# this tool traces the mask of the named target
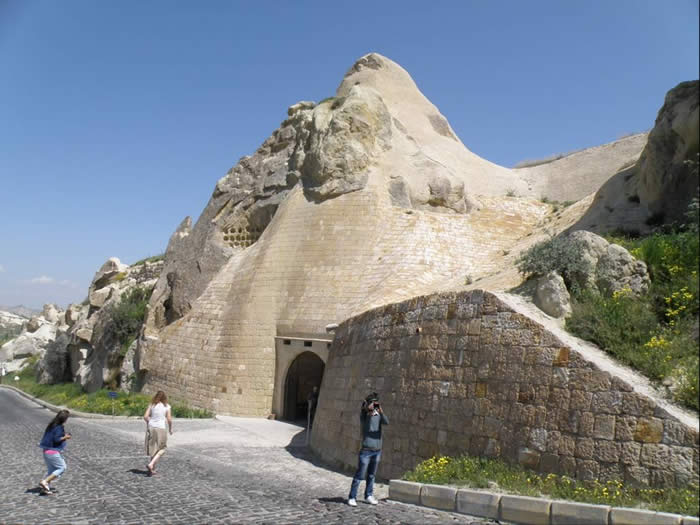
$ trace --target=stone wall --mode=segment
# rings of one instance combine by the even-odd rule
[[[477,291],[429,295],[371,310],[345,322],[338,328],[327,362],[311,445],[325,459],[349,466],[354,465],[360,441],[359,414],[361,400],[370,390],[379,392],[391,424],[385,428],[383,455],[379,475],[386,478],[397,477],[435,454],[499,456],[542,472],[554,472],[582,479],[622,479],[629,482],[655,486],[681,486],[698,479],[698,420],[682,422],[651,398],[635,391],[630,384],[603,370],[560,341],[536,322],[512,309],[492,293]]]
[[[158,279],[164,267],[164,259],[152,262],[145,262],[139,265],[129,266],[128,271],[129,277],[135,279],[139,284],[151,280]]]

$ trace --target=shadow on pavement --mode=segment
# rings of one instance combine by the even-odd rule
[[[318,498],[318,501],[322,503],[339,503],[346,504],[347,499],[340,497],[326,497],[322,498]]]
[[[134,468],[127,471],[134,474],[145,476],[148,476],[149,472],[147,470],[143,470]]]

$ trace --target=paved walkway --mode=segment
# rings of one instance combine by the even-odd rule
[[[372,506],[360,502],[354,509],[344,504],[351,478],[347,474],[335,472],[315,463],[304,443],[303,428],[285,423],[249,418],[222,418],[218,420],[176,420],[168,449],[158,466],[158,474],[151,479],[146,476],[146,458],[143,452],[144,423],[136,420],[105,420],[69,419],[66,426],[73,436],[66,451],[67,472],[56,485],[60,493],[50,496],[40,496],[36,484],[45,471],[38,444],[45,426],[55,414],[8,390],[0,389],[0,445],[2,466],[0,480],[0,523],[192,523],[415,524],[484,524],[487,520],[386,501],[387,487],[380,483],[374,491],[381,504]]]

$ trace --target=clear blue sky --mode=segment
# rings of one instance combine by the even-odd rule
[[[651,129],[666,92],[679,82],[698,78],[698,0],[620,1],[393,1],[371,2],[106,1],[0,0],[0,304],[39,307],[48,301],[62,305],[83,300],[93,274],[110,255],[129,263],[164,251],[170,235],[185,216],[199,217],[218,179],[244,155],[252,153],[286,116],[286,107],[300,100],[319,100],[332,95],[347,69],[362,55],[375,50],[404,66],[425,95],[437,106],[469,149],[493,162],[510,167],[518,161],[605,143],[627,133]]]

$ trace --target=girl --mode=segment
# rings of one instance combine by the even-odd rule
[[[153,476],[156,473],[155,468],[157,462],[164,452],[167,445],[167,434],[165,425],[167,420],[169,433],[172,434],[172,425],[171,408],[167,401],[167,395],[162,391],[158,391],[154,396],[144,415],[144,419],[147,424],[146,445],[147,453],[151,458],[150,462],[147,466],[149,476]]]
[[[39,446],[43,449],[43,456],[48,470],[47,477],[38,482],[43,494],[53,494],[50,484],[53,480],[59,478],[66,471],[66,464],[61,452],[65,449],[67,440],[71,438],[71,434],[65,432],[63,425],[69,417],[69,410],[61,410],[57,414],[47,426]]]

